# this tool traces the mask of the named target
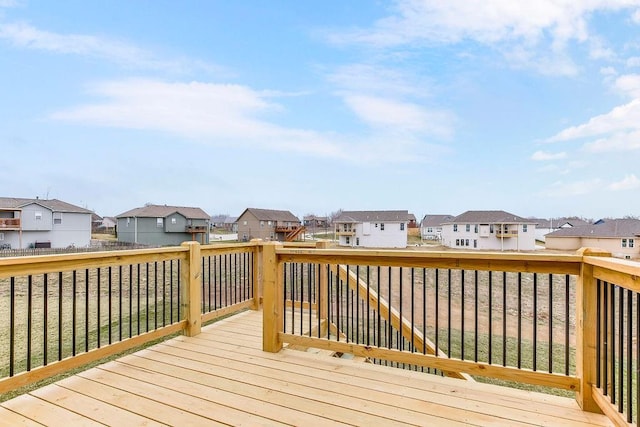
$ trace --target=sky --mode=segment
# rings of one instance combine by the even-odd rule
[[[346,1],[109,0],[0,0],[0,197],[56,198],[111,217],[147,203],[200,207],[210,214],[240,215],[246,207],[289,210],[299,217],[307,214],[326,215],[339,210],[407,210],[420,219],[426,214],[460,214],[468,210],[504,210],[523,217],[579,216],[592,219],[640,215],[640,0],[448,0]]]

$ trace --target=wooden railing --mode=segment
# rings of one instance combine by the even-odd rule
[[[91,362],[178,332],[191,336],[199,333],[202,323],[248,308],[258,309],[257,272],[259,246],[255,244],[202,246],[195,242],[188,242],[179,247],[77,254],[19,257],[0,259],[0,394]]]
[[[0,230],[5,229],[19,229],[20,227],[21,222],[20,218],[0,218]]]
[[[286,344],[300,348],[318,348],[341,354],[347,353],[378,363],[470,379],[479,375],[499,381],[522,383],[574,391],[578,402],[585,411],[603,412],[616,422],[637,422],[640,312],[640,264],[611,258],[599,250],[583,250],[573,255],[463,252],[378,251],[322,249],[309,250],[283,248],[275,243],[264,246],[264,350],[277,352]]]

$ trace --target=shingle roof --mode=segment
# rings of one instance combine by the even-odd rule
[[[90,210],[77,206],[68,203],[57,199],[44,199],[14,198],[0,197],[0,208],[5,209],[19,209],[29,204],[36,203],[55,212],[80,213],[93,213]]]
[[[589,225],[589,222],[586,221],[579,218],[571,217],[562,217],[558,218],[553,218],[549,219],[541,218],[530,218],[531,221],[536,223],[537,228],[552,228],[556,229],[566,225],[573,227],[580,226]]]
[[[401,221],[408,221],[409,215],[407,210],[389,210],[385,211],[343,211],[333,222],[346,223],[354,223],[376,221],[386,221],[390,222]]]
[[[446,215],[436,214],[434,215],[425,215],[421,223],[421,227],[430,227],[439,226],[446,222],[450,222],[454,217],[451,215]]]
[[[260,209],[254,208],[248,208],[239,216],[241,217],[247,212],[252,213],[258,220],[273,221],[298,222],[300,222],[299,218],[298,218],[289,211],[279,210]]]
[[[500,210],[492,210],[488,211],[467,211],[445,223],[466,223],[489,224],[493,223],[506,224],[535,224],[535,220],[528,219]]]
[[[186,207],[162,205],[150,205],[152,204],[142,207],[133,209],[116,216],[116,218],[135,217],[153,217],[157,218],[161,217],[164,218],[176,212],[188,219],[210,219],[210,216],[200,208],[192,207]]]
[[[634,237],[640,236],[640,220],[634,219],[608,219],[598,224],[592,225],[577,226],[573,227],[560,229],[546,235],[548,237],[598,237],[611,238]]]

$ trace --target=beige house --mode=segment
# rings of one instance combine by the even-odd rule
[[[635,259],[640,258],[640,220],[634,219],[605,219],[597,221],[595,224],[561,229],[546,235],[546,248],[550,249],[574,251],[582,247],[595,247],[611,252],[613,256],[622,258]]]
[[[297,240],[304,237],[304,228],[300,220],[289,211],[248,208],[237,218],[238,240],[243,241],[247,241],[258,238],[263,240],[290,241]]]

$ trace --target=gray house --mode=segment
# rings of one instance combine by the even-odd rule
[[[91,241],[92,211],[55,199],[48,200],[42,199],[12,198],[0,197],[0,247],[17,249],[38,247],[65,248],[70,246],[81,247],[88,247]]]
[[[197,241],[203,244],[209,244],[209,226],[210,216],[200,208],[149,204],[142,207],[133,209],[116,216],[117,222],[117,233],[118,241],[158,246],[173,245],[178,245],[185,241]]]
[[[304,233],[305,228],[299,219],[289,211],[248,208],[237,218],[238,235],[238,239],[242,241],[247,241],[255,238],[259,238],[265,240],[292,241],[304,237]]]

